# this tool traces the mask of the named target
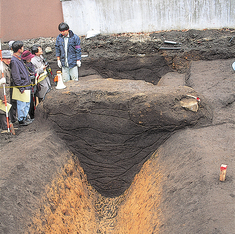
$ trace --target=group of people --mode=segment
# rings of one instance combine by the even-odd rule
[[[31,51],[28,50],[24,50],[24,45],[22,41],[9,41],[10,50],[3,50],[2,53],[2,64],[1,64],[4,76],[0,80],[0,103],[4,104],[5,100],[10,101],[11,107],[8,113],[9,122],[12,123],[18,121],[19,125],[24,126],[31,124],[34,118],[34,111],[37,104],[44,100],[46,94],[50,91],[51,87],[48,71],[48,66],[43,56],[43,51],[41,46],[36,44],[31,47]],[[55,46],[56,50],[57,63],[58,67],[62,69],[62,77],[64,83],[70,80],[78,81],[78,69],[81,65],[81,53],[80,38],[70,30],[68,24],[64,23],[60,23],[58,27],[60,33],[57,38]],[[10,126],[7,124],[6,111],[0,104],[0,129],[5,130]],[[4,98],[4,94],[6,95],[6,99]],[[3,86],[7,87],[4,90]]]
[[[39,103],[44,99],[46,94],[51,88],[51,84],[48,76],[45,76],[43,80],[37,83],[38,79],[39,79],[46,68],[45,61],[42,55],[42,49],[40,45],[35,45],[31,48],[32,53],[28,50],[24,50],[24,46],[22,41],[14,41],[11,46],[12,51],[10,50],[3,50],[2,53],[3,70],[4,78],[0,79],[1,84],[5,84],[6,88],[6,100],[9,100],[12,106],[11,106],[8,117],[10,122],[14,123],[18,120],[19,125],[25,126],[31,124],[34,118],[34,111],[36,104],[36,99]],[[6,117],[5,119],[2,112],[1,119],[1,127],[3,130],[8,129]],[[1,100],[4,100],[3,95],[3,89],[1,89]]]

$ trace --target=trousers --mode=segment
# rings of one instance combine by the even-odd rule
[[[63,82],[66,82],[70,80],[70,78],[71,76],[71,80],[78,81],[78,70],[77,66],[76,66],[72,68],[66,67],[62,67],[62,76]]]
[[[18,121],[24,121],[22,120],[26,119],[28,113],[30,108],[30,102],[24,102],[17,100],[17,107]]]

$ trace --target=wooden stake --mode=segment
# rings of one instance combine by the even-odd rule
[[[222,164],[220,168],[220,181],[225,181],[226,175],[227,165]]]

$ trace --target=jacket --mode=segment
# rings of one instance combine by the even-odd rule
[[[70,30],[69,31],[69,36],[67,52],[68,62],[69,68],[72,68],[76,66],[77,64],[77,60],[81,60],[81,53],[80,38]],[[65,65],[65,51],[64,38],[62,34],[59,34],[57,37],[55,46],[56,50],[56,57],[60,57],[60,61],[61,61],[63,68]]]
[[[6,64],[3,62],[3,69],[4,77],[6,78],[6,82],[5,86],[8,87],[10,86],[10,82],[11,76],[10,67]],[[6,96],[7,102],[11,103],[10,102],[10,88],[5,88],[6,92]],[[0,86],[0,99],[3,100],[4,100],[4,95],[3,86]],[[1,61],[0,63],[1,65]],[[0,78],[2,78],[1,76]]]
[[[33,87],[27,85],[30,85],[31,83],[30,75],[25,65],[22,60],[19,59],[14,56],[12,56],[11,62],[10,64],[12,80],[13,82],[13,86],[28,86],[26,87],[19,87],[20,92],[22,92],[26,89],[29,90]]]
[[[45,62],[43,56],[41,55],[39,56],[35,56],[31,59],[31,63],[34,65],[36,73],[41,74],[44,72],[43,67],[45,66]],[[45,79],[40,82],[41,89],[39,92],[38,90],[36,95],[40,98],[45,98],[45,96],[49,91],[51,87],[50,81],[48,75]]]

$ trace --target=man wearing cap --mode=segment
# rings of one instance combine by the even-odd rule
[[[21,60],[21,56],[24,50],[23,43],[22,41],[15,41],[12,45],[13,52],[14,52],[10,63],[13,86],[16,86],[19,90],[22,95],[26,90],[32,91],[31,90],[31,82],[30,75],[22,59]],[[31,123],[33,122],[27,118],[30,106],[30,100],[27,102],[17,100],[17,107],[18,121],[20,125],[25,126]]]
[[[11,54],[10,50],[3,50],[2,53],[2,59],[3,63],[2,64],[3,68],[4,78],[1,78],[0,81],[0,100],[4,101],[4,91],[2,86],[4,83],[7,88],[5,89],[6,93],[6,99],[9,104],[10,100],[10,89],[8,88],[10,85],[11,72],[10,69],[9,65],[10,65],[12,55]],[[3,130],[7,130],[7,123],[5,110],[1,110],[0,108],[0,128]],[[9,121],[10,119],[10,114],[9,116]]]

